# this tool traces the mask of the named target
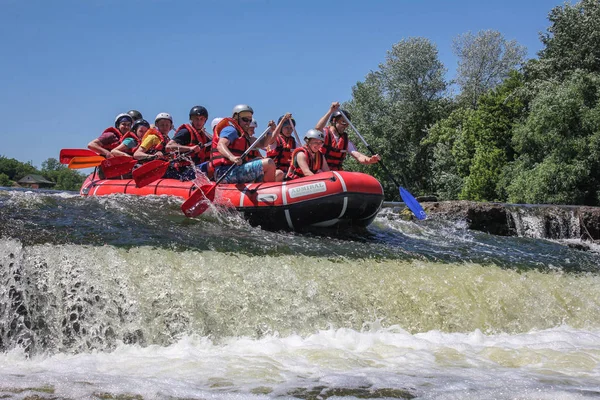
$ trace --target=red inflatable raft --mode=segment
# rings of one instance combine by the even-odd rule
[[[253,225],[259,225],[268,229],[290,229],[295,230],[312,226],[322,227],[345,226],[365,227],[373,221],[383,204],[383,190],[379,182],[371,176],[361,173],[340,171],[342,172],[327,172],[286,182],[239,184],[219,184],[216,189],[215,204],[226,207],[232,207],[243,213],[244,217]],[[114,179],[102,180],[93,174],[85,180],[80,192],[83,196],[100,196],[114,194],[127,194],[143,196],[150,195],[168,195],[187,199],[196,188],[193,182],[182,182],[170,179],[160,179],[142,188],[137,188],[133,179],[124,180]]]

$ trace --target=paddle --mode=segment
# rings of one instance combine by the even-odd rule
[[[137,161],[131,157],[127,156],[116,156],[104,160],[100,165],[105,177],[107,178],[111,178],[127,174],[131,172],[132,168],[136,165]]]
[[[302,144],[300,140],[299,136],[297,132],[294,124],[290,121],[290,125],[291,124],[293,128],[293,132],[295,136],[296,141],[297,141],[296,145],[301,148]]]
[[[170,161],[154,160],[149,162],[145,163],[138,168],[133,171],[132,174],[136,184],[136,187],[140,188],[145,186],[163,177],[167,170],[170,164]]]
[[[68,165],[68,169],[79,169],[86,168],[95,167],[101,164],[101,163],[106,160],[103,156],[94,155],[96,156],[80,156],[82,157],[76,156],[71,158]]]
[[[384,164],[382,159],[378,161],[383,170],[394,184],[399,187],[399,192],[402,199],[407,206],[413,213],[417,219],[422,220],[428,218],[425,212],[420,204],[406,189],[399,185],[395,179],[391,174]],[[351,122],[342,110],[340,110],[342,115],[345,120],[354,131],[364,144],[371,153],[373,155],[377,153],[373,150]]]
[[[77,157],[83,157],[98,156],[98,154],[88,149],[61,149],[59,159],[61,164],[69,164],[72,158]]]
[[[214,201],[215,194],[214,191],[217,186],[234,168],[238,164],[232,164],[227,170],[214,184],[203,185],[194,191],[186,201],[182,204],[181,209],[187,217],[195,217],[200,215],[208,209],[209,203]],[[270,129],[269,126],[248,148],[242,155],[241,158],[244,159],[264,137]]]
[[[136,187],[141,188],[163,177],[172,162],[182,159],[185,156],[191,153],[190,151],[183,153],[171,160],[166,161],[162,160],[157,160],[149,161],[133,171],[132,175],[136,183]]]

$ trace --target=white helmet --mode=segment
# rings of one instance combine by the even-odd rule
[[[250,127],[257,128],[258,126],[257,122],[253,117],[252,120],[249,126]]]
[[[215,128],[220,121],[224,119],[222,118],[214,118],[211,123],[211,130],[215,131],[214,130]]]
[[[128,119],[133,125],[133,120],[131,116],[130,115],[125,113],[120,113],[122,114],[117,115],[115,119],[115,127],[118,128],[119,124],[122,119]]]
[[[304,139],[307,143],[309,139],[317,139],[323,141],[325,140],[325,136],[323,132],[319,130],[315,129],[311,129],[306,132]]]
[[[245,104],[238,104],[233,108],[232,115],[238,114],[245,111],[249,112],[253,114],[254,113],[252,108],[249,105]]]
[[[160,120],[165,119],[169,120],[172,124],[173,122],[172,116],[168,113],[164,112],[158,113],[155,119],[155,124]]]

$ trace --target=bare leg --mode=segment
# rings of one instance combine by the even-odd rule
[[[266,159],[262,159],[263,169],[264,175],[263,182],[272,182],[276,181],[276,170],[274,161],[270,158],[264,158]]]
[[[282,182],[284,178],[285,175],[283,171],[278,169],[277,168],[275,175],[275,181],[278,182]]]

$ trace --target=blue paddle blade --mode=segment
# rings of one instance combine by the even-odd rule
[[[417,219],[422,220],[426,219],[427,215],[420,204],[407,190],[400,186],[400,195],[403,201],[406,205],[413,213]]]

